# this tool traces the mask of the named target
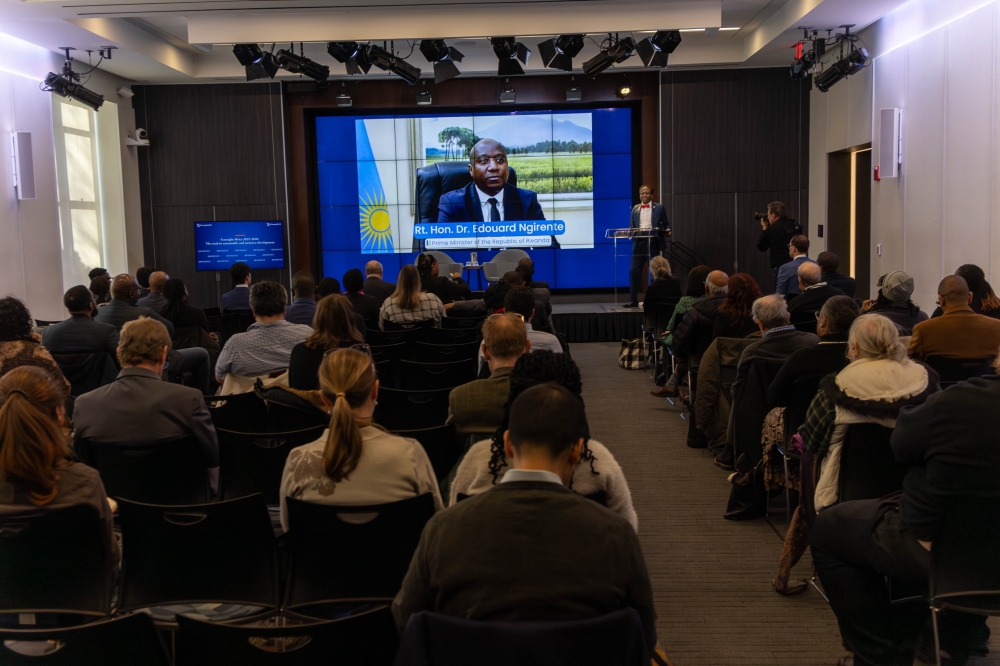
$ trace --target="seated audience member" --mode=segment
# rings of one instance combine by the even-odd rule
[[[0,516],[7,518],[24,513],[34,515],[50,510],[81,504],[92,506],[103,521],[103,533],[107,547],[109,569],[117,565],[119,550],[113,531],[113,514],[98,472],[82,463],[72,462],[63,429],[70,426],[64,407],[64,398],[61,388],[47,372],[38,367],[24,366],[10,371],[0,379]]]
[[[697,368],[697,361],[713,339],[715,322],[720,308],[726,300],[730,278],[722,271],[711,271],[704,282],[704,296],[693,303],[673,332],[671,352],[679,358],[693,357]]]
[[[846,295],[843,291],[822,281],[821,267],[815,263],[804,263],[797,268],[800,295],[791,301],[788,308],[791,324],[813,324],[816,320],[816,313],[820,311],[824,303],[830,298],[835,296]]]
[[[106,352],[116,359],[119,334],[113,325],[94,321],[92,317],[97,308],[92,294],[83,284],[68,289],[63,298],[64,305],[71,317],[61,322],[45,327],[42,331],[42,345],[52,353],[85,353],[92,354]]]
[[[444,303],[468,298],[471,292],[467,284],[461,277],[461,272],[457,272],[448,277],[439,275],[439,265],[436,258],[427,252],[418,256],[416,267],[420,277],[421,291],[435,295]]]
[[[182,280],[174,278],[167,280],[163,288],[166,305],[160,312],[174,325],[173,348],[179,350],[199,348],[205,349],[209,353],[210,363],[213,366],[220,353],[218,335],[209,331],[207,319],[204,311],[188,304],[188,290]],[[151,275],[150,282],[151,287],[157,283]]]
[[[147,288],[145,289],[146,295],[139,298],[137,305],[141,307],[147,307],[161,314],[167,303],[164,294],[164,287],[166,283],[170,278],[165,272],[159,271],[155,271],[147,277]]]
[[[703,436],[706,448],[715,456],[719,456],[725,449],[727,432],[731,409],[728,390],[743,350],[751,344],[761,339],[761,333],[759,329],[743,338],[720,337],[713,340],[701,358],[698,370],[698,389],[693,410],[695,417],[695,429],[700,432],[696,441],[700,441]]]
[[[732,402],[730,426],[727,433],[726,451],[716,458],[716,464],[724,469],[736,469],[737,473],[730,477],[733,489],[725,518],[731,520],[746,520],[762,515],[766,498],[762,476],[752,473],[762,459],[762,425],[769,410],[767,399],[769,385],[784,362],[799,349],[816,345],[820,340],[815,334],[795,330],[790,324],[786,301],[782,296],[775,294],[762,297],[754,302],[752,311],[761,333],[761,339],[746,347],[741,354],[731,392]]]
[[[309,271],[299,271],[294,274],[292,280],[292,293],[294,301],[285,308],[285,319],[294,324],[311,325],[316,309],[316,286],[315,279]]]
[[[92,280],[101,277],[106,278],[110,284],[111,278],[110,274],[106,268],[102,267],[92,268],[88,274],[88,278]]]
[[[787,297],[797,295],[801,292],[798,280],[798,267],[804,263],[816,263],[808,257],[809,239],[803,235],[796,235],[791,238],[788,246],[789,254],[793,259],[779,267],[777,276],[776,293]]]
[[[95,302],[98,307],[102,307],[111,301],[111,281],[102,275],[91,279],[89,289],[94,296]]]
[[[974,312],[970,306],[973,296],[963,278],[958,276],[947,276],[938,286],[938,302],[943,312],[942,316],[916,324],[913,329],[907,353],[914,359],[923,360],[933,356],[949,358],[972,359],[992,358],[1000,345],[1000,321]]]
[[[525,282],[525,286],[534,289],[549,289],[549,284],[546,282],[533,280],[534,276],[535,268],[533,260],[529,257],[525,257],[519,260],[515,270],[521,274]]]
[[[151,293],[149,279],[152,273],[155,272],[155,268],[150,266],[144,266],[136,269],[136,279],[140,287],[139,297],[141,301]]]
[[[378,319],[380,304],[374,297],[362,293],[364,286],[364,277],[359,269],[351,268],[343,275],[343,284],[345,291],[345,295],[356,313],[362,317],[365,322],[374,325]]]
[[[395,284],[383,281],[383,267],[380,262],[373,260],[367,263],[365,267],[365,279],[363,289],[365,295],[375,298],[379,307],[395,290]]]
[[[479,441],[469,449],[459,466],[450,490],[450,505],[455,505],[460,495],[475,495],[487,492],[498,485],[511,464],[504,451],[503,434],[509,426],[511,404],[530,387],[551,381],[565,388],[582,403],[582,381],[578,367],[569,355],[541,351],[521,356],[509,376],[510,388],[500,424],[492,438]],[[627,481],[617,461],[604,445],[589,437],[589,430],[584,430],[585,440],[581,455],[583,463],[572,472],[572,479],[568,484],[569,489],[583,496],[599,496],[607,508],[620,515],[637,531],[638,523]],[[541,418],[553,419],[557,416],[553,414]]]
[[[553,333],[554,329],[551,320],[552,307],[551,302],[551,294],[546,283],[533,283],[533,261],[530,265],[519,263],[514,272],[520,279],[514,279],[510,271],[504,275],[503,280],[509,283],[512,287],[525,286],[532,290],[535,298],[535,315],[531,323],[536,330]],[[545,284],[545,287],[529,286],[532,284]]]
[[[881,277],[878,282],[878,293],[875,299],[867,299],[862,306],[862,310],[866,313],[873,313],[882,315],[894,322],[899,330],[901,336],[912,336],[912,328],[917,324],[928,319],[928,315],[912,302],[911,298],[914,288],[913,278],[901,271],[894,271]]]
[[[340,282],[336,278],[328,277],[323,277],[317,285],[317,298],[320,299],[332,294],[336,294],[341,295],[342,293]]]
[[[9,296],[0,299],[0,378],[15,368],[25,366],[36,366],[46,371],[60,388],[63,399],[69,395],[71,388],[69,383],[47,349],[40,343],[38,335],[32,332],[33,322],[29,311],[20,300]]]
[[[563,349],[557,337],[553,334],[535,329],[532,323],[536,312],[535,307],[537,303],[533,290],[526,287],[511,287],[504,296],[503,312],[510,314],[520,315],[525,323],[527,331],[527,337],[531,344],[531,350],[535,351],[543,349],[562,354]]]
[[[295,345],[291,352],[288,369],[288,379],[289,387],[302,390],[315,390],[319,388],[318,372],[324,357],[330,350],[358,345],[364,343],[364,338],[355,325],[355,313],[346,297],[337,294],[326,297],[319,301],[313,321],[313,332],[305,341]]]
[[[561,385],[548,383],[521,391],[509,407],[509,427],[499,432],[497,445],[512,465],[495,487],[439,513],[426,525],[401,589],[393,603],[393,613],[401,630],[414,612],[431,611],[473,620],[494,621],[570,621],[597,617],[627,607],[635,608],[642,622],[644,638],[650,651],[656,646],[655,616],[649,577],[635,531],[623,517],[568,489],[578,475],[589,434],[582,401]]]
[[[730,277],[725,300],[719,305],[712,331],[712,339],[720,337],[727,338],[742,338],[759,330],[754,320],[751,312],[754,301],[761,296],[759,288],[753,277],[745,273],[737,273]]]
[[[337,349],[324,357],[319,372],[320,393],[324,402],[332,409],[329,427],[317,441],[296,448],[289,452],[281,482],[280,520],[284,531],[289,529],[286,497],[314,503],[340,505],[371,505],[388,503],[428,493],[433,495],[436,510],[442,509],[443,505],[434,470],[424,449],[416,440],[393,435],[372,422],[372,417],[378,396],[379,385],[371,355],[355,349]]]
[[[675,329],[695,302],[704,297],[705,293],[704,283],[711,270],[709,266],[701,265],[689,270],[684,295],[680,298],[668,323],[665,331],[664,346],[672,351],[674,343],[673,338]],[[672,372],[668,379],[665,374],[656,378],[657,388],[651,389],[651,395],[658,397],[676,397],[678,393],[677,387],[681,378],[686,372],[684,365],[685,359],[678,358],[678,364],[677,371]]]
[[[913,664],[915,646],[928,621],[926,604],[914,603],[895,604],[890,601],[902,588],[908,595],[928,596],[929,564],[941,522],[952,507],[979,505],[1000,499],[1000,448],[984,445],[984,433],[996,433],[1000,427],[1000,377],[974,378],[928,396],[923,404],[900,408],[890,443],[897,460],[909,466],[901,494],[878,499],[850,501],[831,506],[817,515],[809,539],[813,562],[838,622],[843,642],[855,654],[838,662],[858,666],[873,664]],[[941,613],[941,644],[955,663],[965,663],[971,647],[989,634],[984,617],[946,610]],[[919,660],[934,663],[933,648],[930,658]]]
[[[290,322],[285,319],[286,292],[283,286],[275,282],[266,280],[254,284],[250,290],[250,302],[255,321],[246,332],[236,334],[228,339],[219,357],[215,371],[217,382],[224,383],[226,374],[232,373],[244,377],[253,377],[280,373],[288,368],[292,349],[311,335],[314,330],[309,326]]]
[[[221,310],[223,314],[230,312],[246,312],[251,310],[249,302],[249,294],[251,281],[250,266],[243,262],[237,262],[232,265],[229,270],[234,289],[221,295]]]
[[[126,323],[121,329],[118,356],[122,369],[115,382],[81,395],[76,399],[73,417],[75,429],[74,451],[83,463],[93,464],[93,454],[85,444],[90,442],[125,446],[194,437],[203,450],[205,465],[217,481],[217,468],[219,464],[217,435],[201,392],[196,389],[160,380],[171,342],[167,329],[159,322],[146,317]]]
[[[986,280],[983,270],[976,265],[966,264],[959,267],[954,274],[965,279],[973,298],[969,305],[974,312],[996,319],[1000,319],[1000,301],[994,293],[990,285]],[[932,318],[940,317],[943,313],[940,306],[932,313]]]
[[[853,299],[856,293],[856,280],[852,277],[840,274],[837,270],[839,267],[839,257],[835,253],[828,251],[824,251],[818,255],[816,261],[822,270],[821,281],[826,282],[829,286],[837,288]]]
[[[449,396],[449,414],[446,423],[453,423],[458,434],[462,436],[475,433],[493,433],[502,421],[504,407],[509,393],[509,374],[519,357],[531,350],[531,344],[527,337],[527,328],[519,315],[501,314],[488,317],[482,327],[483,340],[481,349],[490,370],[490,378],[478,379],[453,389]]]
[[[415,266],[405,264],[400,270],[396,290],[384,302],[380,310],[379,327],[384,330],[386,321],[402,326],[408,326],[429,320],[433,322],[433,327],[439,327],[445,312],[443,303],[437,295],[420,291],[420,276]]]
[[[655,280],[648,285],[642,305],[644,311],[647,330],[651,331],[654,324],[654,311],[662,304],[662,308],[668,308],[682,297],[680,281],[673,277],[669,262],[661,256],[655,256],[650,263],[650,270]]]
[[[445,309],[449,316],[456,317],[478,317],[503,313],[505,297],[512,287],[502,280],[496,283],[488,285],[483,294],[483,298],[453,302],[446,305]]]

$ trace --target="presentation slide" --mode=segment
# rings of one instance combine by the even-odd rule
[[[609,287],[615,282],[613,253],[604,233],[607,228],[627,227],[633,198],[632,109],[625,106],[616,108],[444,115],[318,116],[315,120],[318,204],[324,275],[340,278],[346,270],[375,258],[385,266],[385,279],[393,281],[401,265],[412,262],[421,250],[440,250],[464,265],[475,251],[481,264],[503,249],[521,248],[534,257],[538,279],[549,281],[553,288]]]
[[[234,221],[214,222],[198,221],[194,223],[195,232],[196,266],[198,271],[227,271],[233,263],[244,262],[254,269],[285,268],[285,235],[282,221],[278,220],[269,221]]]

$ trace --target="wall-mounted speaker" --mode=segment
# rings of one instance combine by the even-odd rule
[[[19,200],[31,200],[36,198],[33,164],[31,132],[13,132],[11,136],[13,160],[14,182]]]
[[[880,109],[879,164],[879,179],[898,177],[901,156],[900,109],[896,108]]]

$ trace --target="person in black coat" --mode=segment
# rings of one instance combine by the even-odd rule
[[[655,280],[648,286],[642,306],[644,311],[645,324],[648,331],[652,331],[658,320],[666,328],[676,304],[683,295],[680,281],[672,276],[671,267],[667,259],[660,256],[655,256],[650,263],[650,270]]]
[[[856,292],[856,279],[836,272],[839,266],[839,256],[832,252],[826,251],[818,255],[816,260],[822,270],[822,281],[833,287],[840,289],[849,297],[855,298]]]
[[[632,237],[632,255],[629,273],[630,277],[630,301],[623,306],[627,308],[639,307],[638,297],[645,264],[661,254],[665,247],[665,236],[670,234],[670,224],[663,205],[652,201],[653,189],[650,185],[641,185],[639,192],[640,203],[633,206],[630,216],[630,229],[645,230],[658,233],[651,237]]]
[[[367,262],[365,268],[366,278],[363,284],[363,293],[376,299],[378,306],[381,307],[382,303],[395,291],[396,285],[383,280],[383,267],[380,262],[374,260]]]
[[[46,327],[42,330],[42,345],[52,353],[96,353],[107,352],[112,359],[116,359],[119,336],[117,329],[112,325],[92,320],[96,307],[93,295],[86,286],[78,285],[69,289],[64,296],[64,305],[71,316],[62,322]]]
[[[356,268],[351,268],[344,274],[342,283],[345,290],[345,296],[350,302],[355,312],[365,320],[367,326],[376,326],[380,309],[380,305],[374,297],[361,293],[365,283],[364,278],[360,270]]]
[[[794,220],[787,217],[785,204],[776,201],[767,205],[767,218],[761,220],[762,232],[757,241],[757,247],[760,252],[770,252],[770,264],[776,275],[778,268],[791,260],[787,247],[790,240],[793,236],[800,232],[801,228]]]
[[[816,263],[804,262],[797,269],[800,293],[788,305],[791,324],[812,324],[816,319],[816,313],[820,311],[826,301],[835,296],[847,295],[841,290],[821,282],[821,267]]]
[[[471,291],[467,283],[461,278],[460,273],[452,274],[451,279],[439,275],[439,265],[435,257],[428,253],[422,253],[417,260],[417,268],[421,278],[422,291],[438,296],[443,303],[449,303],[458,300],[465,300],[470,296]]]
[[[729,278],[723,271],[712,271],[708,276],[705,283],[706,297],[695,302],[682,319],[673,335],[672,354],[680,358],[687,357],[694,357],[695,361],[692,368],[697,367],[697,362],[711,343],[714,331],[714,326],[718,313],[718,309],[725,301],[728,288]]]

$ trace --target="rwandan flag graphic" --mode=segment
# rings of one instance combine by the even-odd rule
[[[370,254],[390,253],[394,252],[391,222],[384,190],[377,168],[364,120],[356,120],[356,131],[358,184],[361,248],[363,253]]]

